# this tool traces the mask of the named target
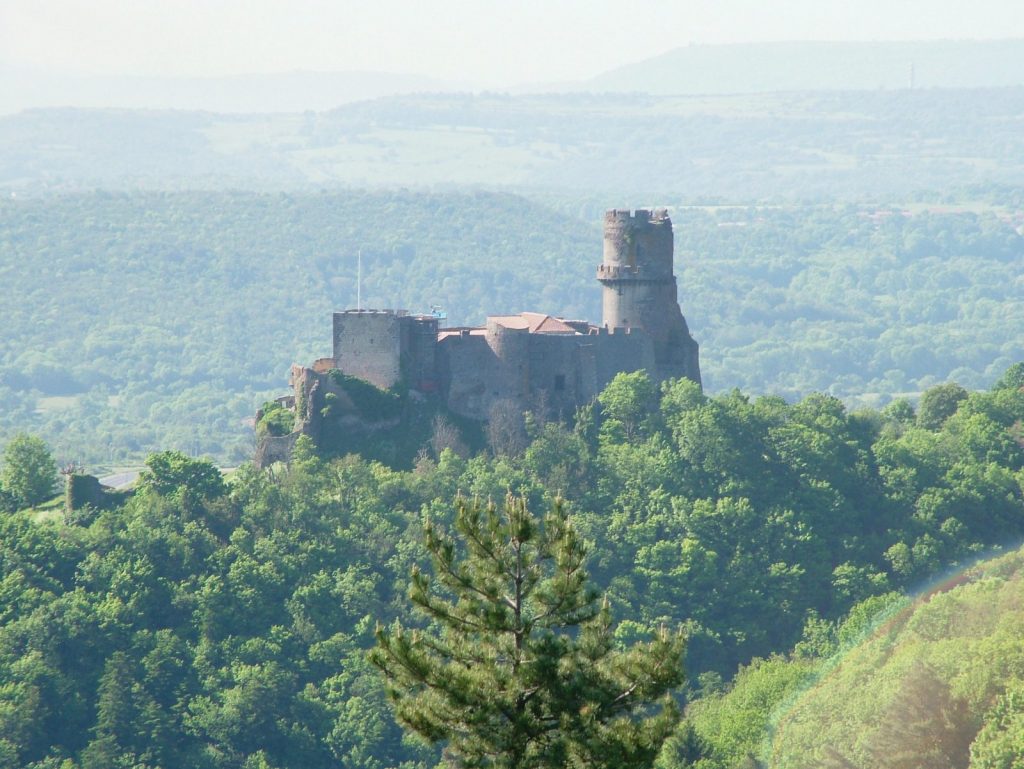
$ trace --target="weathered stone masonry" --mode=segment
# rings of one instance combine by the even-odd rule
[[[291,381],[305,413],[296,415],[297,430],[318,438],[317,398],[332,388],[324,372],[331,367],[385,389],[401,382],[424,397],[439,397],[452,412],[483,421],[497,402],[511,402],[530,409],[544,403],[551,413],[569,415],[579,406],[590,402],[617,373],[645,369],[657,381],[683,376],[700,384],[698,345],[691,336],[677,300],[677,285],[673,267],[673,236],[671,220],[664,209],[653,210],[612,210],[605,213],[603,259],[596,273],[603,291],[602,325],[529,312],[508,316],[490,316],[483,327],[440,328],[438,318],[430,315],[413,315],[401,310],[346,310],[333,314],[333,357],[316,363],[315,370],[294,366]]]

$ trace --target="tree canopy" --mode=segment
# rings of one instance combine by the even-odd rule
[[[46,444],[41,438],[22,433],[12,438],[6,446],[0,459],[0,488],[8,493],[16,503],[24,505],[36,505],[53,495],[57,477],[56,464]]]
[[[829,656],[858,642],[880,611],[899,605],[900,595],[1024,536],[1024,391],[1010,386],[968,393],[938,427],[924,428],[905,404],[882,411],[849,409],[834,397],[818,393],[795,402],[741,393],[704,395],[691,382],[665,382],[637,415],[641,427],[629,440],[598,401],[569,424],[528,418],[525,449],[469,456],[427,446],[410,470],[396,469],[357,455],[327,458],[299,440],[291,465],[259,470],[244,464],[225,482],[209,462],[173,455],[153,458],[154,483],[116,507],[66,517],[24,510],[0,516],[0,768],[7,769],[81,769],[85,766],[308,769],[432,769],[441,759],[440,749],[404,735],[387,701],[383,678],[367,658],[377,622],[445,648],[458,646],[441,621],[409,609],[410,576],[418,563],[430,605],[475,616],[429,564],[425,527],[437,548],[450,546],[453,571],[471,556],[452,499],[503,499],[508,489],[531,510],[551,510],[560,490],[573,501],[567,523],[586,555],[587,584],[601,585],[616,624],[602,618],[603,600],[585,606],[599,613],[574,627],[542,628],[535,638],[559,643],[550,658],[585,667],[584,635],[610,644],[609,662],[658,638],[661,627],[685,626],[686,713],[657,760],[661,769],[753,767],[776,706],[801,690]],[[906,626],[907,649],[939,637],[923,681],[933,674],[950,685],[948,713],[956,715],[966,698],[972,725],[991,724],[971,745],[992,767],[1011,767],[1020,724],[1014,676],[1021,632],[1016,613],[997,610],[990,593],[1005,579],[1006,609],[1021,595],[1013,568],[997,563],[970,586],[980,611],[955,642],[944,634],[961,612],[953,591],[929,599],[934,613]],[[872,715],[895,700],[896,676],[856,701]],[[193,462],[215,493],[189,493]],[[586,686],[622,682],[598,664]],[[487,535],[491,519],[484,505],[474,526]],[[840,713],[854,702],[845,694],[829,701]],[[549,540],[541,520],[532,547]],[[983,624],[1002,635],[973,638]],[[541,596],[554,559],[532,593]],[[838,718],[808,735],[848,723]],[[507,531],[500,506],[495,526]],[[506,613],[482,616],[507,623]]]
[[[424,540],[434,566],[434,580],[417,569],[413,571],[410,601],[432,624],[420,630],[408,630],[399,622],[392,629],[380,628],[370,660],[383,671],[398,718],[407,727],[431,741],[444,741],[446,754],[456,766],[517,769],[574,766],[599,767],[650,767],[679,717],[669,693],[682,683],[683,634],[661,630],[651,643],[626,650],[616,649],[609,607],[588,584],[584,563],[586,548],[558,501],[540,523],[528,510],[525,499],[509,497],[500,511],[495,505],[460,499],[454,521],[455,539],[427,523]]]

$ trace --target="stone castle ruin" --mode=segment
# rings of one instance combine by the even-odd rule
[[[601,325],[532,312],[488,317],[482,327],[441,327],[437,316],[410,314],[402,310],[345,310],[333,314],[333,356],[318,360],[311,368],[292,366],[291,383],[295,394],[279,401],[295,411],[295,428],[290,435],[264,438],[257,452],[258,465],[286,458],[299,433],[320,439],[325,403],[340,406],[340,428],[358,428],[354,408],[332,370],[385,390],[403,384],[415,398],[439,400],[450,412],[475,420],[486,420],[497,403],[510,403],[524,411],[542,405],[551,415],[571,415],[577,408],[592,401],[617,373],[644,369],[657,381],[684,376],[700,384],[698,346],[689,333],[677,299],[677,284],[673,269],[673,230],[666,209],[649,210],[612,210],[605,213],[603,260],[596,271],[604,299]]]

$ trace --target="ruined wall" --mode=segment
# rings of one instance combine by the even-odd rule
[[[65,477],[65,522],[87,524],[98,511],[112,509],[125,503],[135,492],[135,488],[118,490],[103,486],[97,477],[81,472],[70,472]]]
[[[254,459],[256,466],[262,468],[277,462],[289,462],[298,436],[307,435],[320,447],[325,434],[334,439],[336,430],[365,432],[380,427],[365,419],[350,395],[330,374],[330,369],[322,370],[292,365],[290,380],[294,395],[276,399],[293,410],[295,428],[290,434],[281,436],[263,436],[258,443]],[[398,422],[393,419],[389,424]]]
[[[336,367],[344,373],[367,381],[382,389],[387,389],[398,383],[401,378],[401,322],[404,318],[393,311],[380,311],[370,310],[350,311],[336,312],[333,316],[333,356]]]
[[[297,438],[301,433],[297,432],[284,436],[268,436],[261,440],[257,446],[254,458],[254,463],[257,468],[266,468],[278,462],[289,463]]]

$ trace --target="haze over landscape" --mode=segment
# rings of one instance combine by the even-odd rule
[[[0,769],[444,769],[458,766],[683,769],[1016,769],[1024,763],[1024,166],[1024,4],[1010,0],[761,0],[329,2],[325,0],[35,0],[0,3]]]
[[[565,1],[543,5],[444,0],[421,6],[398,0],[370,4],[305,1],[285,4],[275,0],[128,4],[114,0],[43,0],[31,3],[5,3],[0,10],[0,110],[8,112],[35,106],[143,107],[239,112],[320,110],[359,99],[418,91],[460,91],[631,90],[660,93],[707,93],[755,90],[904,87],[915,62],[921,87],[1021,85],[1021,63],[1011,40],[1024,36],[1024,10],[1011,0],[980,0],[967,15],[954,3],[817,0],[792,0],[770,4],[736,0],[671,3],[649,0],[634,3]],[[863,42],[877,45],[817,47],[817,58],[802,47],[796,57],[757,44],[782,42]],[[1003,40],[1011,46],[970,47],[978,40]],[[914,44],[895,47],[880,44],[900,41]]]

